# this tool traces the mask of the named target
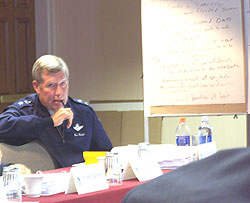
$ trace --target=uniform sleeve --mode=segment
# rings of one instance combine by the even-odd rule
[[[110,151],[112,148],[112,144],[103,127],[100,121],[94,111],[92,111],[93,113],[93,135],[91,145],[91,150],[96,151]]]
[[[12,108],[10,107],[0,115],[0,142],[2,142],[13,145],[22,145],[27,143],[38,138],[41,133],[49,126],[53,127],[53,121],[50,117],[46,118],[42,118],[34,115],[25,115],[18,109]]]

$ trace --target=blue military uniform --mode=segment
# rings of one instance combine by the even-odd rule
[[[66,106],[72,110],[74,114],[72,125],[68,130],[66,126],[67,120],[59,127],[54,127],[53,121],[47,109],[41,104],[37,94],[33,94],[17,101],[13,104],[7,107],[1,115],[0,113],[0,142],[2,142],[13,145],[22,145],[34,140],[39,140],[44,146],[55,160],[56,160],[58,167],[66,167],[84,161],[82,151],[111,151],[112,145],[93,109],[81,100],[75,100],[69,97]]]

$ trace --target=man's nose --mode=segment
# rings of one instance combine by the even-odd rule
[[[55,95],[58,95],[62,94],[63,91],[61,86],[59,85],[58,84],[55,91]]]

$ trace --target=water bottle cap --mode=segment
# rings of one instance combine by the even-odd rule
[[[208,117],[206,116],[202,116],[201,120],[204,121],[208,122],[206,121],[208,121]]]
[[[181,117],[179,120],[179,122],[185,122],[186,120],[186,118],[185,117]]]

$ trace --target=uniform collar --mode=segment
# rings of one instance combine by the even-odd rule
[[[47,117],[51,115],[49,113],[45,106],[42,105],[39,98],[37,94],[35,96],[34,107],[38,115],[42,116],[43,117]]]

